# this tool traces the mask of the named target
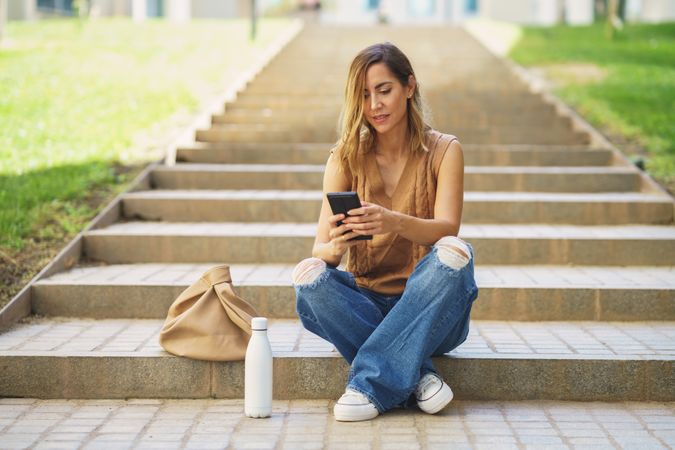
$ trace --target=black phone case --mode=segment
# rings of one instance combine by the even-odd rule
[[[339,214],[344,214],[348,216],[347,211],[359,208],[362,206],[359,198],[356,192],[351,191],[349,192],[337,192],[327,193],[327,197],[333,213],[334,215]],[[361,235],[348,240],[372,240],[372,235]],[[341,220],[337,222],[337,226],[341,226],[343,222]]]

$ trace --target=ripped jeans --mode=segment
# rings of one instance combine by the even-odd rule
[[[373,403],[380,413],[396,407],[406,408],[414,403],[414,391],[422,376],[429,372],[436,372],[431,359],[453,350],[465,341],[469,332],[470,310],[479,292],[474,277],[474,253],[472,245],[453,236],[446,236],[434,244],[429,253],[419,261],[408,279],[403,294],[385,296],[357,285],[351,272],[339,270],[317,258],[310,258],[298,264],[293,274],[297,314],[306,329],[332,343],[350,365],[347,387],[362,393]],[[302,278],[306,279],[307,268],[313,266],[315,273],[311,282],[295,283]],[[469,251],[468,258],[449,248],[448,243]]]

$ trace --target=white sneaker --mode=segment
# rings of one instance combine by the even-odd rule
[[[422,377],[415,391],[418,406],[423,411],[429,414],[435,414],[445,407],[453,399],[453,393],[449,386],[435,373],[431,372]]]
[[[334,416],[337,421],[359,421],[372,419],[380,413],[375,406],[364,395],[359,392],[349,388],[347,388],[345,392],[337,402],[334,407]]]

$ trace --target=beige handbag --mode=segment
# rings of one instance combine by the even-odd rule
[[[253,306],[235,294],[231,282],[229,265],[220,265],[210,269],[201,276],[199,280],[182,292],[169,308],[168,315],[159,336],[160,345],[170,353],[195,359],[215,361],[229,361],[244,360],[246,350],[251,334],[251,318],[259,315]]]

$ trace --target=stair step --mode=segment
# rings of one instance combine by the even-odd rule
[[[459,128],[467,128],[471,126],[493,127],[508,126],[544,126],[554,128],[571,129],[571,120],[567,117],[563,117],[553,113],[543,114],[526,113],[517,115],[491,114],[488,110],[468,116],[463,112],[458,112],[434,113],[434,123],[444,123],[453,124],[450,129]],[[322,108],[314,111],[311,116],[302,111],[284,111],[269,109],[259,111],[237,110],[212,116],[212,124],[247,124],[252,123],[287,124],[296,124],[308,126],[325,127],[329,124],[336,124],[340,112],[338,108]]]
[[[480,223],[540,223],[588,225],[615,225],[631,223],[654,224],[668,224],[673,222],[673,202],[671,196],[637,193],[533,193],[511,192],[481,192],[469,191],[464,193],[463,223],[473,224]],[[322,192],[317,190],[296,191],[289,190],[153,190],[128,193],[123,196],[123,209],[125,217],[170,221],[226,221],[305,222],[316,221],[320,213]]]
[[[290,101],[282,100],[278,101],[263,100],[228,103],[223,107],[226,114],[233,113],[237,114],[242,113],[275,115],[288,113],[293,114],[299,114],[303,112],[309,116],[316,114],[333,114],[336,121],[341,109],[341,102],[333,102],[327,103],[319,101],[312,102]],[[452,105],[470,116],[480,117],[485,114],[486,108],[490,108],[490,117],[506,118],[518,110],[518,114],[537,115],[547,117],[557,114],[555,108],[551,105],[543,103],[534,103],[530,105],[506,105],[494,104],[490,106],[477,104]],[[434,114],[433,119],[434,127],[438,128],[442,125],[437,121]],[[435,105],[428,105],[435,111],[439,108],[433,109]],[[331,120],[330,125],[335,126],[335,122]],[[445,117],[441,112],[439,117]]]
[[[473,92],[461,93],[450,95],[439,93],[433,95],[426,95],[426,100],[431,107],[431,111],[448,109],[448,103],[452,103],[454,109],[461,110],[465,108],[476,108],[493,112],[503,110],[517,110],[526,112],[535,111],[555,111],[554,106],[543,101],[539,96],[529,93],[517,95],[506,95],[499,92],[490,90],[482,93]],[[294,94],[278,93],[270,95],[263,95],[244,91],[238,93],[236,99],[230,104],[237,107],[280,107],[291,106],[300,107],[305,106],[310,107],[340,107],[344,101],[344,95],[338,91],[333,93],[323,94],[315,91],[310,94]],[[445,108],[435,108],[435,106],[445,105]]]
[[[334,127],[317,128],[309,126],[299,127],[265,124],[219,124],[210,128],[196,131],[196,140],[200,142],[317,142],[336,141],[338,137]],[[566,129],[556,129],[552,130],[532,127],[524,127],[518,130],[511,127],[498,128],[494,127],[455,129],[451,132],[459,137],[462,142],[477,144],[499,142],[506,144],[590,144],[590,136],[584,132],[576,132]],[[444,129],[450,128],[439,123],[439,128]]]
[[[673,385],[673,358],[675,347],[674,322],[516,322],[472,321],[469,336],[463,344],[448,354],[433,358],[435,366],[452,387],[457,399],[511,400],[515,399],[616,400],[675,400]],[[157,341],[163,320],[133,320],[37,319],[33,318],[0,335],[0,397],[79,398],[243,398],[244,362],[207,362],[175,357],[163,351]],[[349,366],[330,343],[304,329],[298,320],[272,319],[268,331],[275,360],[274,397],[278,399],[338,397],[344,391]]]
[[[257,77],[246,85],[246,89],[238,94],[238,97],[268,97],[272,96],[295,97],[310,97],[318,95],[328,97],[335,96],[342,99],[346,79],[342,77],[332,77],[319,80],[315,77],[307,78],[301,76],[297,79],[303,82],[289,86],[286,80],[273,82],[265,81],[262,77]],[[496,78],[494,84],[479,83],[479,84],[460,82],[447,76],[443,77],[435,77],[438,81],[450,83],[454,90],[438,95],[442,98],[454,99],[479,98],[491,99],[498,95],[504,98],[524,98],[537,96],[527,89],[520,89],[513,85],[507,85],[503,83],[498,83]],[[338,71],[343,67],[336,66]],[[432,69],[428,74],[434,73]]]
[[[597,167],[493,167],[465,166],[465,190],[478,191],[517,191],[552,192],[622,192],[639,191],[641,183],[641,179],[637,168],[629,166]],[[275,164],[216,164],[182,163],[172,166],[159,166],[151,174],[152,186],[161,189],[258,189],[321,190],[325,165]]]
[[[177,151],[177,160],[198,163],[219,163],[316,164],[326,165],[330,148],[334,145],[330,143],[296,143],[196,143],[188,147],[180,147]],[[563,167],[578,166],[607,166],[612,160],[612,151],[605,149],[592,149],[585,146],[561,146],[551,145],[543,146],[521,145],[481,145],[463,144],[465,166],[559,166]]]
[[[85,234],[83,251],[91,260],[112,263],[164,262],[195,263],[219,261],[230,264],[239,263],[295,263],[311,255],[316,229],[315,223],[196,223],[128,222],[114,224],[102,229],[92,230]],[[477,264],[523,264],[628,265],[675,266],[675,226],[594,226],[498,225],[467,225],[462,227],[461,236],[475,247]]]
[[[506,318],[518,321],[571,320],[627,321],[675,320],[675,267],[638,266],[628,267],[606,266],[495,266],[480,264],[475,268],[476,282],[479,288],[479,296],[472,309],[472,318],[478,320],[497,320]],[[181,292],[217,263],[205,264],[128,264],[79,267],[53,275],[36,283],[31,293],[34,313],[44,316],[58,316],[103,318],[165,318],[170,305]],[[237,293],[252,303],[262,316],[273,318],[296,318],[294,289],[290,277],[296,264],[231,264],[230,268],[233,284]]]

